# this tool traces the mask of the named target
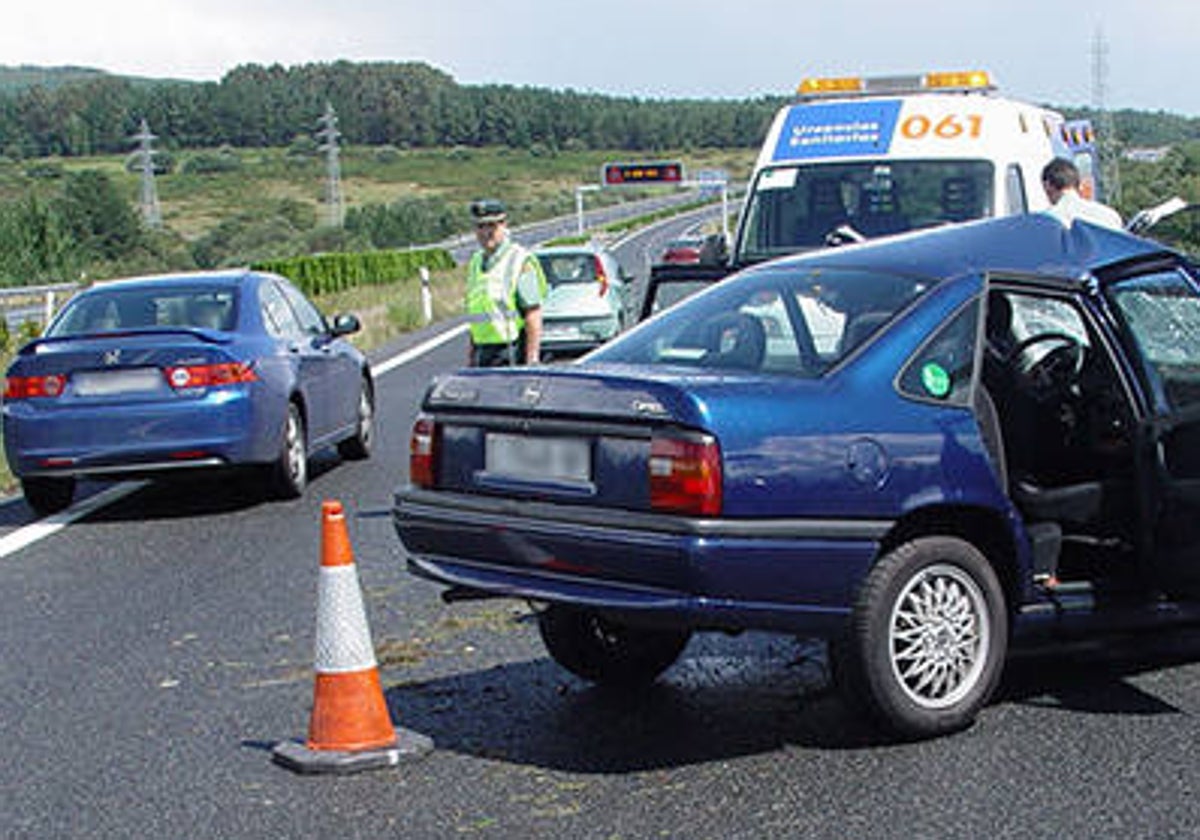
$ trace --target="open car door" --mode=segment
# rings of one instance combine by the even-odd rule
[[[1124,328],[1126,349],[1136,376],[1141,381],[1147,404],[1137,438],[1136,455],[1141,555],[1149,561],[1161,587],[1176,595],[1200,596],[1200,281],[1188,265],[1182,262],[1159,264],[1108,282],[1104,290]]]
[[[1129,232],[1161,242],[1169,247],[1192,256],[1200,255],[1200,204],[1190,204],[1177,196],[1158,205],[1139,211],[1125,225]]]

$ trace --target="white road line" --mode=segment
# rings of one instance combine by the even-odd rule
[[[467,332],[469,325],[461,324],[401,353],[372,366],[371,371],[374,376],[379,376],[422,355]]]
[[[73,505],[65,510],[21,528],[0,539],[0,559],[21,550],[38,541],[52,535],[73,522],[138,490],[147,485],[145,481],[121,482]]]
[[[32,523],[16,530],[0,539],[0,560],[50,536],[74,522],[137,491],[146,485],[147,481],[134,481],[116,484],[75,504],[63,511]],[[379,376],[420,356],[465,333],[469,325],[461,324],[399,354],[372,366],[372,375]]]

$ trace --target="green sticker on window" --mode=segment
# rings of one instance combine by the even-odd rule
[[[951,379],[949,373],[940,365],[934,362],[928,362],[921,368],[921,377],[923,386],[929,394],[939,399],[947,396],[951,389]]]

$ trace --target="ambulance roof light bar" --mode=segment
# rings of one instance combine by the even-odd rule
[[[847,77],[815,77],[803,79],[797,88],[797,94],[802,99],[889,95],[938,92],[990,92],[996,90],[987,71],[962,71],[874,77],[853,76]]]

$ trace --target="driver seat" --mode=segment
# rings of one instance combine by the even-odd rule
[[[1007,443],[1000,413],[986,387],[981,381],[976,391],[975,411],[982,438],[1001,489],[1021,514],[1030,539],[1035,581],[1056,580],[1063,540],[1099,519],[1105,496],[1104,485],[1098,480],[1058,486],[1041,486],[1029,475],[1010,476]]]

